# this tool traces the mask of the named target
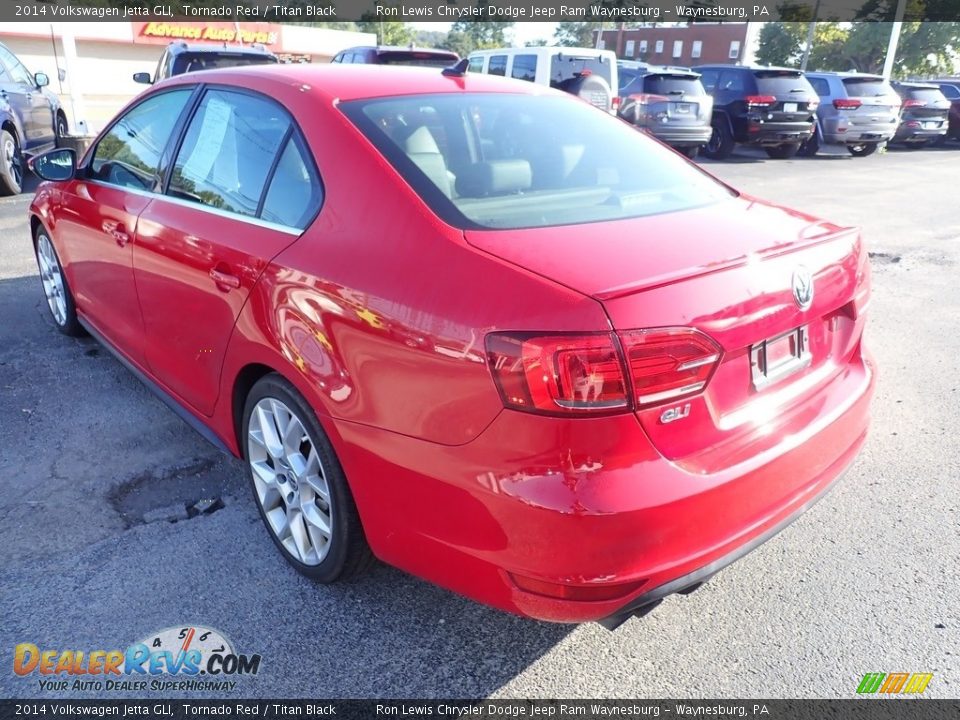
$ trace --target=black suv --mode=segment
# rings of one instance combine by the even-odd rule
[[[701,74],[701,80],[707,92],[713,96],[713,134],[703,149],[703,154],[712,159],[724,159],[730,156],[737,142],[763,147],[770,157],[781,159],[794,156],[802,145],[814,132],[819,97],[801,71],[794,69],[758,66],[705,65],[692,68]]]
[[[433,67],[443,68],[453,65],[459,61],[459,56],[454,52],[446,50],[412,47],[376,46],[359,46],[344,50],[336,55],[331,62],[336,63],[371,64],[382,64]]]
[[[892,82],[892,86],[902,100],[899,126],[891,143],[904,143],[905,147],[916,149],[924,147],[932,141],[936,142],[944,139],[948,132],[951,103],[944,94],[940,86],[925,82]]]
[[[215,44],[189,44],[184,41],[175,41],[168,45],[158,63],[155,75],[151,77],[149,73],[143,72],[134,73],[133,78],[136,83],[153,84],[169,77],[197,71],[228,67],[279,63],[278,58],[261,44],[239,45]]]

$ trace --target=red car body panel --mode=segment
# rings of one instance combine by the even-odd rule
[[[875,373],[860,341],[870,289],[866,251],[857,232],[743,196],[706,208],[615,222],[511,231],[462,231],[443,223],[335,105],[338,101],[384,95],[470,91],[544,93],[541,87],[478,76],[447,78],[433,71],[342,66],[334,68],[249,68],[179,76],[160,87],[206,82],[238,86],[273,97],[297,119],[324,183],[323,209],[302,236],[153,196],[132,194],[81,179],[40,186],[30,212],[51,233],[82,317],[144,375],[182,405],[236,455],[245,388],[267,370],[283,374],[310,403],[339,455],[374,553],[386,562],[496,607],[549,621],[576,622],[605,618],[644,594],[725,557],[779,526],[819,496],[853,460],[865,437]],[[722,347],[722,358],[705,391],[691,397],[687,423],[663,424],[660,407],[593,418],[546,417],[505,409],[487,361],[484,339],[492,331],[589,332],[672,326],[696,327]],[[750,345],[802,325],[809,326],[813,363],[787,380],[758,394],[750,385]],[[614,588],[603,600],[564,599],[518,588],[520,577],[573,588]],[[816,287],[815,304],[801,311],[791,297],[790,277],[799,262],[810,269]],[[118,245],[118,225],[132,238]]]

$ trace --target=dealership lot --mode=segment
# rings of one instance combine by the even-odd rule
[[[772,161],[758,153],[740,153],[730,162],[703,166],[745,191],[864,230],[873,257],[874,293],[868,338],[881,370],[871,437],[863,453],[840,485],[798,523],[688,597],[670,599],[650,615],[609,633],[598,626],[564,627],[521,620],[475,604],[381,565],[356,582],[329,587],[313,585],[283,563],[260,523],[241,463],[217,454],[94,341],[65,339],[53,330],[37,280],[26,219],[28,195],[0,201],[0,554],[0,694],[16,697],[42,697],[36,677],[18,678],[9,671],[13,645],[28,641],[43,648],[105,650],[124,647],[163,628],[192,624],[222,630],[238,652],[262,654],[260,674],[236,679],[235,696],[273,697],[406,696],[852,696],[864,672],[933,672],[927,695],[955,698],[960,685],[958,587],[960,572],[960,501],[955,490],[960,470],[959,292],[956,280],[960,226],[955,187],[960,146],[916,152],[897,150],[860,160],[836,152],[811,160]],[[222,510],[173,523],[161,519],[169,508],[222,497]]]

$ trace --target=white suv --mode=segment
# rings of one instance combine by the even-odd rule
[[[612,51],[586,48],[564,47],[524,47],[473,51],[468,57],[468,71],[514,78],[552,87],[569,92],[595,106],[612,113],[616,113],[619,100],[616,90],[619,86],[616,56]]]

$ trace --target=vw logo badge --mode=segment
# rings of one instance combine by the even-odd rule
[[[800,309],[805,310],[809,308],[813,302],[814,292],[813,278],[809,270],[803,266],[798,266],[793,274],[792,281],[792,290],[794,299]]]

